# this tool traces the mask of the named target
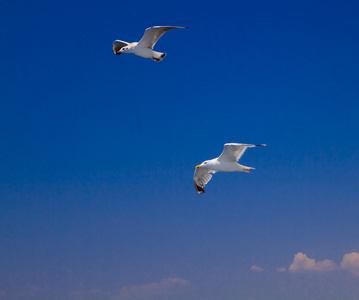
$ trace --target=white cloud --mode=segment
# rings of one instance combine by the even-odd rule
[[[333,261],[326,259],[322,261],[317,262],[313,259],[307,258],[309,257],[305,254],[300,252],[296,254],[295,254],[293,262],[290,266],[289,269],[290,272],[302,272],[306,271],[321,272],[328,272],[337,269],[337,266]]]
[[[259,267],[255,265],[254,264],[251,268],[252,271],[259,272],[263,272],[264,270],[264,268]]]
[[[359,253],[357,252],[353,252],[344,255],[342,261],[340,265],[342,269],[347,270],[351,272],[355,275],[359,276]]]

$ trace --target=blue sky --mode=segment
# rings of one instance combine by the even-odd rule
[[[0,5],[1,50],[0,63],[0,139],[0,300],[39,299],[184,300],[357,299],[359,292],[359,158],[358,120],[359,74],[358,4],[353,1],[304,1],[295,3],[288,1],[170,1],[75,1],[3,1]],[[216,173],[203,195],[196,194],[192,178],[195,165],[219,155],[225,142],[266,143],[268,147],[247,150],[240,162],[257,169],[250,173]],[[147,27],[155,25],[174,25],[191,27],[168,32],[157,43],[155,49],[169,54],[159,63],[133,55],[114,56],[111,48],[113,40],[138,41]]]

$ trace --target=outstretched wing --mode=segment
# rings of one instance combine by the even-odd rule
[[[263,144],[257,145],[248,144],[230,143],[226,143],[224,146],[223,152],[222,153],[218,158],[219,161],[233,162],[237,162],[242,156],[246,149],[250,147],[265,146],[267,145]]]
[[[144,34],[142,38],[139,42],[138,45],[142,47],[153,49],[154,46],[158,40],[166,31],[177,28],[186,28],[188,27],[176,26],[153,26],[155,27],[150,27],[146,29]]]
[[[201,167],[196,169],[194,173],[194,181],[195,187],[198,193],[200,194],[205,193],[204,186],[211,180],[212,176],[212,174],[214,174],[217,172],[215,171]]]

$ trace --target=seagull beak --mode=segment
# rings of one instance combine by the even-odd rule
[[[196,169],[202,167],[201,165],[197,165],[196,168]]]

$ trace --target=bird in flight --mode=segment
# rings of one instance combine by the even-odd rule
[[[124,53],[132,53],[139,56],[146,58],[151,58],[155,61],[161,61],[166,55],[166,53],[163,53],[152,50],[154,46],[160,37],[167,31],[172,29],[181,28],[187,28],[189,27],[175,26],[153,26],[155,27],[150,27],[146,29],[144,34],[142,38],[139,42],[134,42],[130,43],[123,41],[119,40],[115,40],[112,46],[113,52],[117,55]]]
[[[253,147],[266,146],[265,144],[255,145],[250,144],[230,143],[226,143],[223,150],[222,154],[218,157],[210,160],[205,161],[199,165],[196,166],[194,174],[194,182],[196,190],[200,194],[205,193],[204,187],[211,179],[213,174],[217,172],[247,172],[255,168],[240,165],[237,162],[241,157],[247,148]]]

